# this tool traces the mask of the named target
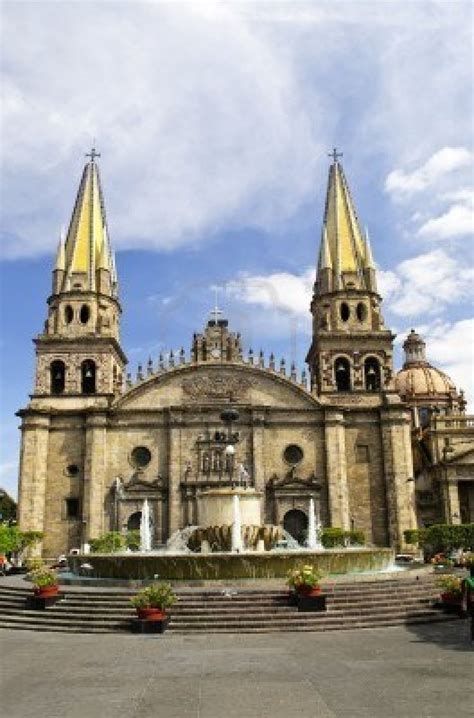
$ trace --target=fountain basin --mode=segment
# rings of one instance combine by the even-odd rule
[[[234,522],[233,510],[234,495],[239,497],[239,503],[241,524],[248,525],[261,525],[261,502],[263,494],[252,488],[245,489],[241,488],[219,488],[202,491],[197,495],[198,519],[199,525],[205,527],[223,525],[230,525]]]
[[[252,553],[170,554],[163,553],[133,554],[93,554],[72,556],[68,557],[69,566],[74,573],[79,573],[80,567],[85,561],[93,567],[87,574],[93,578],[133,580],[205,580],[252,579],[286,578],[288,571],[309,564],[314,565],[325,574],[340,574],[382,570],[386,569],[394,562],[394,551],[389,548],[361,548],[348,550],[302,551],[274,551],[263,553]]]

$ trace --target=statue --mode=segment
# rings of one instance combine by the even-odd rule
[[[244,487],[242,488],[247,488],[249,482],[250,476],[248,471],[243,463],[241,463],[238,470],[239,472],[239,483]]]

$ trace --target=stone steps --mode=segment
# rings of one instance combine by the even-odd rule
[[[179,600],[170,612],[169,633],[222,633],[342,630],[408,623],[451,620],[456,617],[443,614],[431,607],[438,592],[433,577],[421,580],[405,579],[332,584],[322,588],[328,594],[326,613],[299,613],[296,608],[288,604],[288,593],[287,589],[241,588],[218,589],[181,587],[177,589]],[[137,591],[118,589],[71,589],[65,585],[61,590],[63,597],[59,602],[44,611],[25,610],[25,602],[32,590],[26,586],[0,585],[0,627],[26,630],[101,633],[125,631],[129,630],[129,619],[135,615],[128,599]]]

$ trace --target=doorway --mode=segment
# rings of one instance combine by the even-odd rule
[[[298,543],[303,544],[307,538],[308,522],[308,517],[303,511],[296,509],[292,509],[285,514],[283,524],[284,528]]]

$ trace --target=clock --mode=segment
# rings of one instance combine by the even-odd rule
[[[220,348],[216,346],[217,347],[213,347],[210,352],[212,358],[217,359],[219,359],[221,356],[221,352]]]

